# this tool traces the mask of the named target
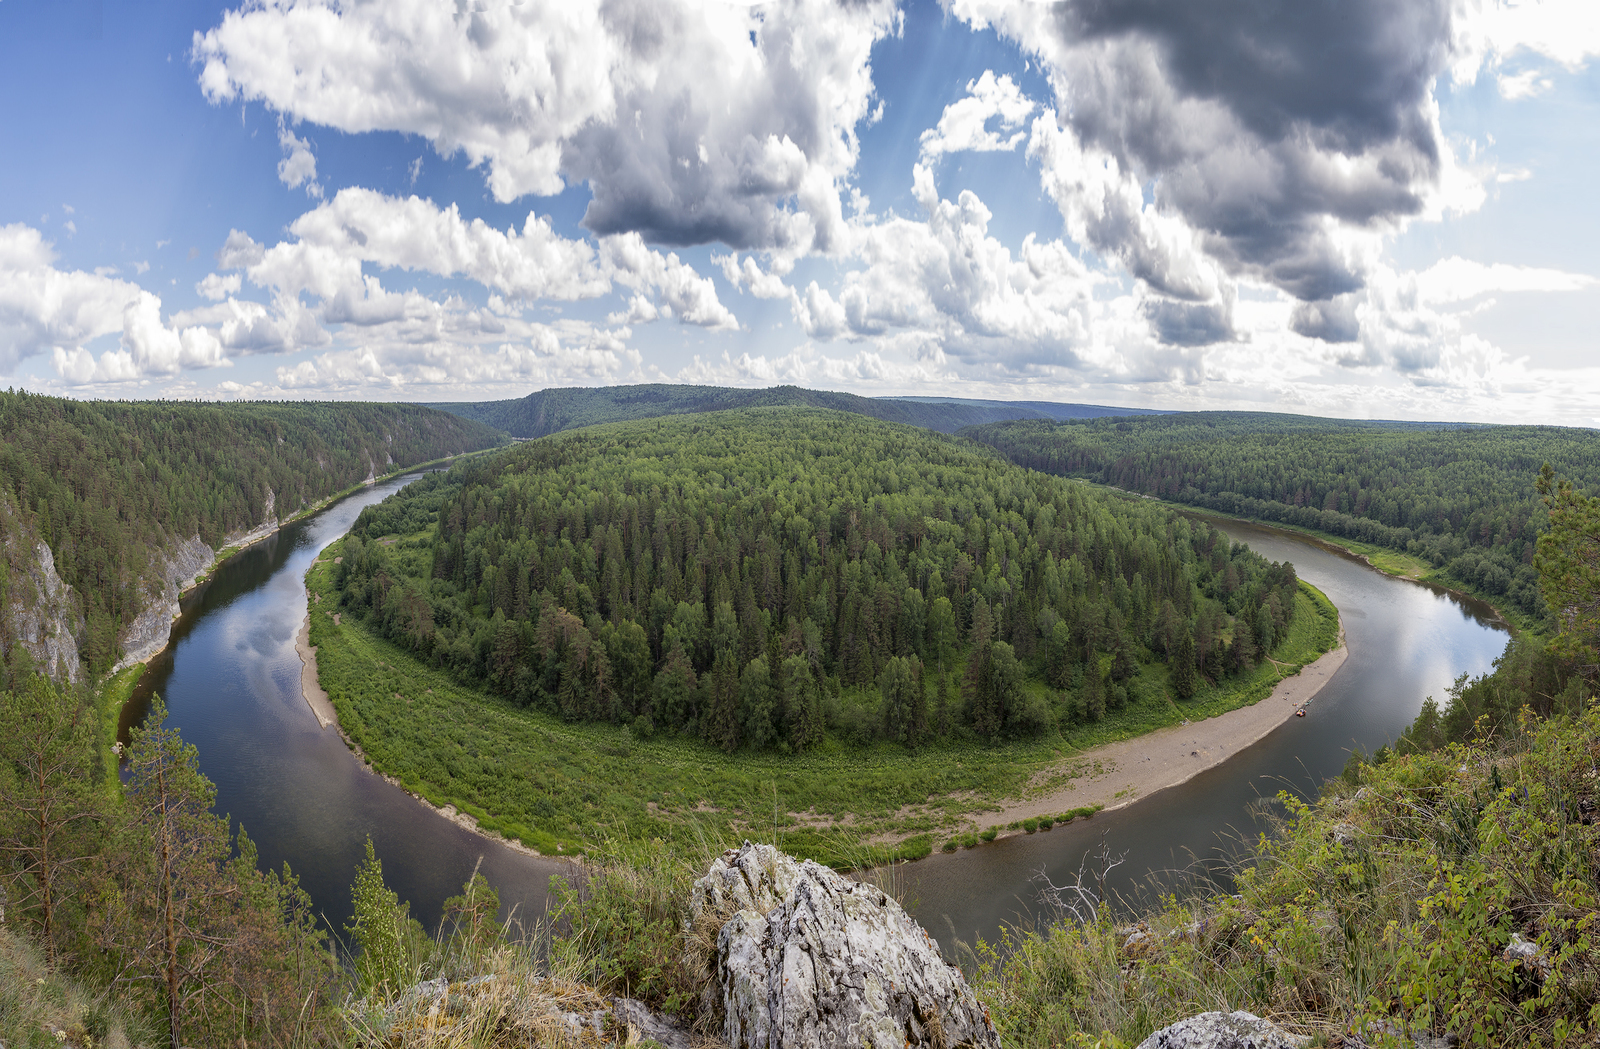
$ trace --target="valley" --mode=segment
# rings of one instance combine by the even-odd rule
[[[1135,857],[1106,888],[1132,904],[1164,884],[1200,898],[1233,882],[1241,821],[1281,783],[1306,798],[1359,755],[1464,731],[1471,718],[1509,716],[1493,673],[1501,642],[1491,609],[1396,579],[1270,528],[1182,515],[1157,502],[1024,470],[967,440],[825,409],[782,406],[652,418],[574,430],[366,487],[234,554],[185,597],[169,650],[155,655],[121,714],[121,745],[132,746],[158,694],[233,818],[268,869],[287,863],[323,913],[351,915],[344,893],[369,835],[410,914],[432,927],[454,888],[482,870],[509,914],[567,905],[544,884],[552,876],[611,879],[654,856],[664,873],[691,871],[709,850],[747,838],[775,840],[789,853],[891,879],[949,952],[984,951],[1017,922],[1040,920],[1029,881],[1036,870],[1070,868],[1098,839]],[[323,727],[304,698],[302,677],[326,690],[339,725]],[[1533,648],[1512,646],[1498,663],[1541,674]],[[304,670],[293,639],[305,623],[315,666]],[[1281,681],[1304,699],[1268,698]]]

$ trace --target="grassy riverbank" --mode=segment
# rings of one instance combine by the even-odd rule
[[[335,622],[331,562],[336,546],[307,575],[309,589],[324,596],[311,604],[311,643],[316,646],[320,682],[331,698],[345,732],[377,769],[437,806],[453,805],[484,827],[550,855],[585,852],[604,838],[659,839],[667,849],[695,851],[748,836],[842,867],[924,856],[940,842],[976,832],[1005,800],[1046,793],[1088,769],[1084,750],[1183,721],[1213,716],[1265,698],[1281,675],[1294,672],[1337,642],[1337,614],[1324,596],[1302,583],[1292,630],[1267,663],[1219,688],[1203,687],[1186,703],[1169,700],[1164,666],[1141,665],[1152,698],[1108,713],[1104,720],[1036,740],[997,744],[950,742],[911,752],[896,743],[854,747],[831,739],[815,751],[798,755],[723,751],[684,737],[635,738],[627,728],[568,723],[466,687],[355,621]]]

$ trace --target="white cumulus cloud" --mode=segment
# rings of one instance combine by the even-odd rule
[[[1025,96],[1009,75],[995,76],[992,70],[986,70],[979,78],[967,83],[968,96],[946,106],[936,126],[921,134],[921,151],[924,162],[945,153],[964,151],[1012,151],[1027,138],[1026,123],[1028,117],[1039,107]],[[998,131],[990,128],[990,121],[998,121]]]
[[[290,189],[304,185],[307,195],[320,199],[323,194],[322,186],[316,181],[316,162],[308,140],[299,138],[281,121],[279,127],[279,143],[285,154],[277,169],[279,179]]]
[[[0,227],[0,370],[10,373],[25,359],[48,352],[59,375],[73,383],[123,381],[173,375],[184,369],[213,367],[228,364],[217,339],[203,327],[178,327],[161,321],[161,299],[135,284],[94,273],[56,269],[54,250],[36,229],[20,224]],[[93,339],[120,332],[120,349],[104,351],[98,359],[84,346]]]
[[[841,185],[858,158],[857,126],[869,118],[873,90],[869,60],[872,44],[899,24],[892,0],[806,0],[762,7],[683,0],[447,5],[422,0],[350,5],[329,0],[268,0],[225,13],[219,25],[193,38],[202,89],[210,101],[259,100],[286,117],[351,132],[389,130],[425,136],[442,157],[462,152],[485,172],[497,200],[557,192],[570,182],[587,181],[594,195],[584,222],[597,235],[638,232],[654,243],[683,244],[721,241],[739,249],[830,250],[842,228]]]

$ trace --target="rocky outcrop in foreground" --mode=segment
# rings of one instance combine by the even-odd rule
[[[709,959],[689,959],[689,964],[707,964],[711,978],[706,1004],[723,1017],[723,1036],[733,1049],[793,1049],[840,1046],[898,1049],[914,1047],[1000,1046],[998,1033],[958,969],[944,960],[937,944],[893,899],[872,885],[857,883],[811,861],[799,863],[770,846],[748,844],[725,853],[694,886],[690,902],[690,939],[717,931]]]
[[[1152,1034],[1139,1045],[1138,1049],[1301,1049],[1309,1043],[1309,1038],[1289,1034],[1269,1021],[1245,1011],[1225,1012],[1205,1012],[1183,1020]]]

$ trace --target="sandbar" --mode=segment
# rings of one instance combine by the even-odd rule
[[[296,637],[296,650],[303,664],[301,678],[302,694],[322,729],[335,725],[337,721],[336,715],[327,692],[320,687],[316,661],[316,649],[309,644],[310,613],[309,608]]]
[[[1003,825],[1020,820],[1057,815],[1078,807],[1097,804],[1109,810],[1132,804],[1161,790],[1176,786],[1221,763],[1268,735],[1304,708],[1310,718],[1317,715],[1307,706],[1344,663],[1349,653],[1342,626],[1336,647],[1295,673],[1281,679],[1269,696],[1253,704],[1211,718],[1162,728],[1145,734],[1073,754],[1037,774],[1034,782],[1047,783],[1063,768],[1083,769],[1083,774],[1054,790],[1004,802],[1001,811],[981,817],[984,821]]]

